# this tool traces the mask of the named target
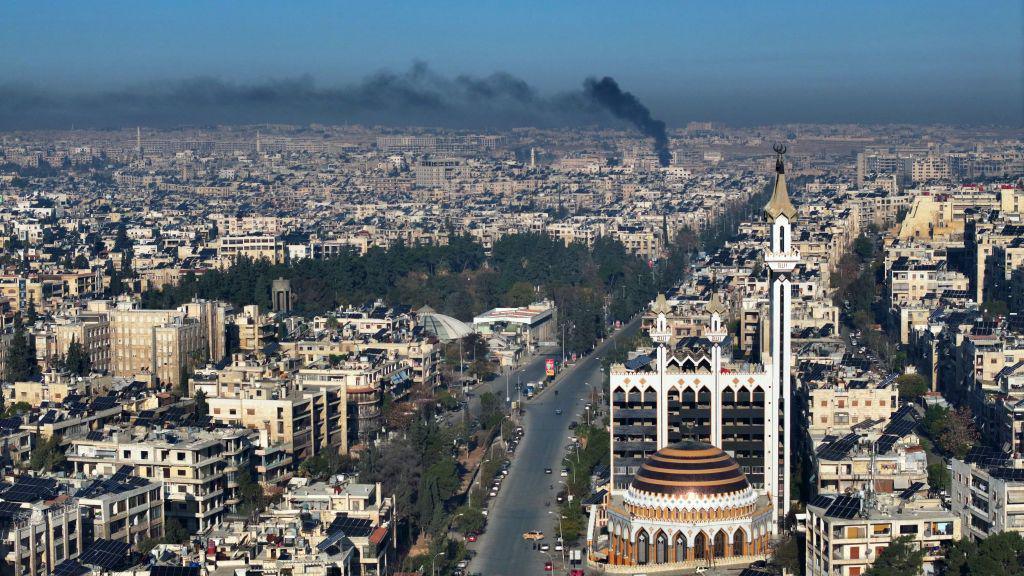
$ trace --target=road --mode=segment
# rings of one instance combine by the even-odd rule
[[[530,574],[544,574],[544,562],[552,558],[557,533],[557,507],[556,496],[561,478],[559,472],[570,432],[567,425],[577,418],[586,403],[588,385],[600,386],[603,381],[600,358],[620,339],[630,339],[641,324],[637,318],[604,342],[590,355],[580,360],[549,389],[526,403],[523,424],[525,435],[518,448],[509,474],[497,496],[491,501],[487,529],[471,547],[478,553],[470,564],[469,573],[478,572],[491,576],[518,576]],[[552,546],[550,554],[532,550],[532,544],[522,539],[522,532],[539,529],[545,533],[545,542]],[[551,468],[553,473],[546,476],[544,468]],[[556,408],[563,410],[563,415],[555,415]]]

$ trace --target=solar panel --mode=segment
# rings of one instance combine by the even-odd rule
[[[367,536],[372,533],[372,521],[368,519],[354,518],[341,514],[336,517],[327,530],[329,534],[339,530],[343,531],[348,537],[362,537]]]
[[[922,482],[915,482],[898,496],[904,500],[908,500],[914,496],[917,492],[926,485]]]
[[[79,560],[84,564],[88,564],[98,566],[107,570],[113,570],[118,568],[127,560],[130,547],[128,543],[125,542],[97,539],[93,545],[80,556]]]
[[[104,435],[102,431],[95,430],[87,433],[86,439],[92,441],[100,441],[104,439]]]
[[[885,428],[884,433],[894,435],[901,438],[913,432],[913,428],[918,427],[918,421],[909,419],[892,420]]]
[[[59,493],[59,488],[58,483],[55,479],[47,478],[38,478],[25,476],[21,476],[16,481],[2,496],[6,500],[10,502],[36,502],[42,500],[49,500],[55,498]]]
[[[1002,467],[1004,468],[994,468],[989,471],[991,476],[999,479],[1015,481],[1024,481],[1024,469]]]
[[[890,451],[899,439],[898,435],[886,434],[881,436],[876,443],[876,449],[878,454],[885,454]]]
[[[821,448],[818,453],[818,457],[821,459],[834,461],[843,459],[856,445],[861,437],[857,434],[851,433],[836,441],[828,445]]]
[[[828,508],[824,515],[844,519],[852,519],[861,511],[861,500],[858,498],[840,495],[836,497],[835,501]]]
[[[82,566],[77,560],[66,560],[54,568],[52,572],[52,576],[79,576],[90,573],[90,569]]]
[[[102,396],[97,398],[92,402],[91,407],[94,410],[103,410],[113,408],[117,405],[117,401],[115,397],[111,396]]]
[[[191,566],[169,566],[157,565],[150,568],[150,576],[199,576],[200,572],[200,568]]]
[[[827,495],[817,495],[810,501],[809,506],[814,506],[819,508],[828,509],[833,501],[835,497]]]
[[[0,429],[7,430],[14,430],[20,427],[22,421],[20,417],[11,417],[13,418],[0,419]]]

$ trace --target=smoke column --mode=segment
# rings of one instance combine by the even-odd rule
[[[652,117],[649,109],[645,106],[631,93],[622,91],[615,80],[609,77],[605,77],[599,80],[591,77],[584,82],[584,90],[586,95],[617,118],[628,121],[637,127],[641,133],[653,139],[653,145],[661,166],[668,166],[671,160],[665,123]]]

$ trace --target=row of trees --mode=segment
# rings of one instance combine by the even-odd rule
[[[495,306],[527,304],[540,298],[551,298],[559,308],[560,321],[565,325],[566,349],[574,353],[589,349],[603,335],[606,322],[627,320],[653,298],[659,286],[677,282],[682,271],[670,266],[656,267],[629,253],[619,241],[601,237],[590,247],[580,243],[567,244],[542,234],[509,235],[495,242],[490,257],[485,256],[483,247],[467,236],[453,236],[445,246],[399,244],[387,250],[375,248],[362,255],[347,253],[323,260],[306,259],[286,264],[240,259],[226,270],[211,270],[199,276],[189,274],[178,285],[147,291],[142,298],[146,307],[172,308],[195,297],[222,299],[238,305],[256,304],[269,308],[271,281],[278,277],[290,278],[296,301],[296,312],[319,315],[342,305],[358,305],[380,298],[391,304],[428,305],[441,312],[465,320]],[[688,242],[685,249],[672,251],[673,262],[679,263],[693,247],[692,234],[678,235],[679,240]]]

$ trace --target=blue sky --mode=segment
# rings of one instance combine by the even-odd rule
[[[1024,115],[1024,13],[1021,0],[962,2],[740,2],[654,1],[629,2],[441,1],[419,2],[236,1],[52,2],[8,0],[0,19],[0,85],[30,85],[42,90],[99,91],[144,83],[208,76],[239,84],[309,75],[320,85],[351,84],[378,70],[406,71],[414,61],[424,61],[438,74],[484,76],[499,70],[520,77],[545,94],[577,89],[584,77],[611,75],[672,124],[703,118],[746,123],[799,120],[816,121],[1006,122],[1020,124]]]

